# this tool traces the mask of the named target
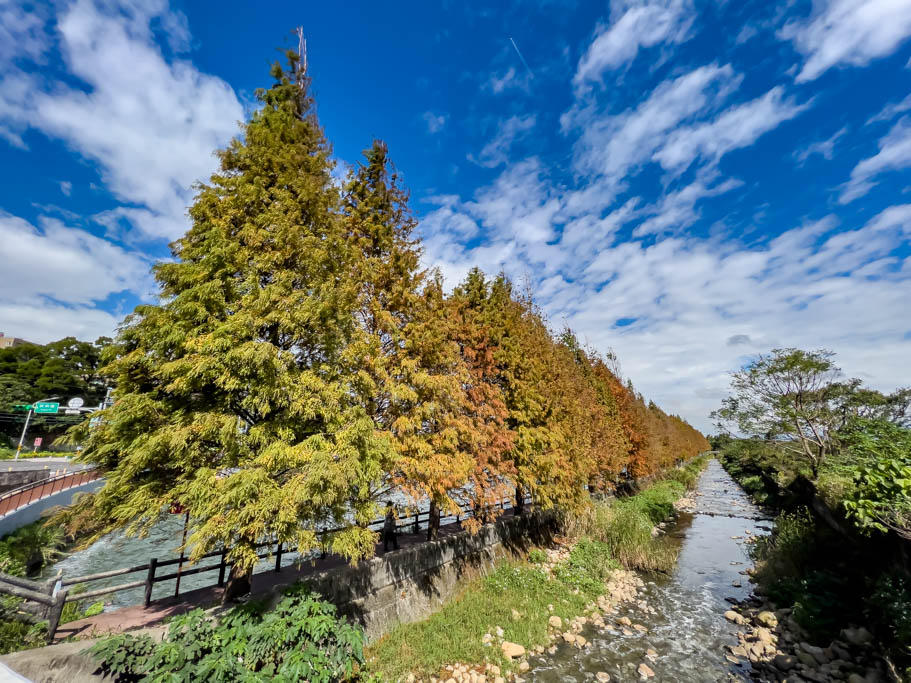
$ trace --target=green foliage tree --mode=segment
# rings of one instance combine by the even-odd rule
[[[733,374],[731,384],[732,394],[723,400],[722,408],[712,413],[721,429],[731,424],[746,435],[775,439],[781,438],[806,459],[814,478],[818,475],[820,467],[832,449],[837,429],[843,419],[833,402],[833,398],[842,392],[835,382],[841,371],[832,363],[832,353],[824,350],[808,351],[791,348],[773,350],[770,355],[760,355],[743,369]]]
[[[124,526],[131,534],[147,531],[176,501],[189,512],[191,559],[222,546],[228,549],[232,571],[225,599],[246,591],[257,556],[257,544],[272,539],[306,550],[320,545],[352,559],[372,554],[376,535],[365,527],[375,511],[367,492],[394,451],[360,401],[360,381],[349,370],[365,357],[363,333],[354,316],[360,295],[354,262],[361,254],[339,214],[341,196],[331,177],[330,150],[315,113],[307,76],[296,54],[288,53],[289,70],[272,67],[273,85],[256,93],[262,106],[220,157],[221,171],[200,187],[190,213],[192,228],[172,245],[174,262],[158,264],[154,271],[161,288],[161,304],[140,306],[127,320],[108,358],[107,373],[117,381],[116,402],[98,427],[74,435],[88,440],[83,459],[104,469],[107,484],[92,497],[71,513],[71,519],[95,518],[103,523],[95,535]],[[327,526],[341,528],[320,542],[317,531]]]

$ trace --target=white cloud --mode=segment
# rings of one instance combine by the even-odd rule
[[[810,144],[806,148],[795,151],[794,158],[801,164],[805,163],[811,156],[818,155],[822,156],[825,160],[832,160],[834,153],[835,144],[847,133],[847,127],[843,127],[829,138]]]
[[[0,327],[7,335],[20,337],[32,342],[43,344],[69,336],[84,340],[94,340],[101,336],[113,336],[123,316],[116,316],[91,306],[65,306],[41,299],[33,302],[9,302],[0,300]]]
[[[760,97],[748,102],[732,107],[718,115],[714,120],[676,129],[654,156],[664,169],[677,173],[684,171],[695,161],[700,158],[711,164],[716,163],[725,153],[754,144],[759,137],[775,128],[782,122],[793,118],[806,109],[808,104],[799,105],[791,98],[785,97],[783,88],[776,86]]]
[[[875,184],[876,176],[889,171],[893,171],[911,167],[911,118],[905,117],[897,122],[885,137],[879,141],[879,152],[875,155],[859,162],[852,171],[850,179],[843,187],[838,200],[843,204],[849,203],[866,194]]]
[[[891,54],[901,43],[911,35],[911,4],[905,0],[814,0],[812,14],[806,20],[791,20],[778,32],[781,38],[792,41],[795,47],[806,59],[796,79],[798,83],[813,80],[832,67],[843,64],[863,66],[878,58]]]
[[[60,181],[59,184],[61,192],[67,197],[71,196],[73,187],[72,182],[68,181]]]
[[[427,111],[421,116],[426,125],[429,133],[434,134],[442,130],[447,122],[447,115],[437,115],[430,111]]]
[[[508,154],[513,143],[527,133],[534,127],[536,120],[535,115],[513,116],[499,123],[497,133],[494,138],[483,147],[477,158],[471,155],[468,156],[469,160],[489,168],[498,166],[508,161]]]
[[[578,173],[604,176],[607,184],[598,194],[607,201],[611,200],[610,188],[618,189],[626,175],[651,160],[656,151],[665,145],[671,134],[681,123],[690,120],[698,114],[713,111],[738,87],[741,79],[730,66],[707,65],[662,83],[638,106],[617,115],[601,115],[590,109],[573,109],[561,118],[561,122],[565,133],[582,130],[574,146],[574,167]]]
[[[697,203],[703,199],[720,195],[742,186],[743,182],[730,178],[719,183],[714,183],[718,174],[702,172],[696,180],[676,191],[665,193],[658,202],[643,209],[640,214],[650,217],[638,224],[634,231],[634,236],[662,233],[667,231],[678,232],[690,226],[698,220],[700,215],[696,209]]]
[[[184,15],[169,11],[164,0],[148,3],[128,2],[97,4],[91,0],[78,0],[61,8],[57,21],[57,37],[67,71],[85,83],[86,88],[73,88],[63,83],[44,83],[36,73],[28,75],[7,63],[3,70],[3,90],[13,83],[13,92],[6,91],[0,100],[0,116],[8,141],[30,127],[62,140],[82,156],[96,162],[107,189],[118,199],[133,205],[129,210],[144,218],[132,226],[153,238],[175,238],[187,228],[185,210],[191,201],[193,182],[206,178],[218,167],[212,153],[238,132],[237,124],[243,117],[243,110],[231,87],[219,78],[199,72],[191,63],[177,59],[167,61],[152,37],[152,22],[163,30],[173,51],[186,50],[189,38]]]
[[[681,43],[689,37],[689,32],[695,18],[693,3],[688,0],[612,0],[610,25],[598,27],[591,43],[579,62],[573,81],[577,91],[581,93],[588,89],[592,83],[600,82],[606,71],[615,69],[635,58],[640,48],[651,47],[660,43]]]
[[[53,299],[62,304],[88,305],[106,298],[111,294],[126,291],[151,292],[148,260],[83,230],[70,227],[55,219],[43,218],[41,231],[21,218],[7,214],[0,214],[0,242],[3,246],[3,267],[0,271],[0,302],[21,305],[42,298]]]

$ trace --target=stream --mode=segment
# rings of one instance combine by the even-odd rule
[[[692,512],[681,512],[676,520],[666,526],[665,533],[681,545],[678,563],[670,575],[643,576],[646,586],[637,597],[654,610],[655,614],[639,609],[635,603],[625,604],[613,617],[628,616],[633,622],[647,627],[647,632],[626,635],[611,626],[605,631],[589,628],[581,633],[592,643],[582,651],[562,643],[555,654],[532,658],[526,680],[540,682],[593,681],[597,672],[608,672],[611,681],[640,681],[637,667],[644,662],[656,673],[652,681],[687,683],[748,680],[749,663],[735,665],[725,659],[726,645],[736,645],[737,626],[727,621],[722,614],[731,607],[724,598],[744,599],[752,590],[745,572],[750,564],[748,536],[768,533],[771,524],[715,459],[701,475],[697,490],[690,495]],[[645,656],[649,647],[658,653],[653,662]]]

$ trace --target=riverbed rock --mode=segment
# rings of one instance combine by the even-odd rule
[[[575,642],[575,634],[571,632],[567,631],[562,634],[562,637],[564,641],[571,644]]]
[[[797,650],[796,655],[800,662],[806,666],[811,668],[815,667],[817,663],[814,657],[809,653],[802,650]]]
[[[778,623],[778,619],[773,612],[767,611],[761,611],[756,618],[761,625],[771,629],[777,628]]]
[[[745,619],[741,615],[736,612],[732,610],[729,610],[724,613],[724,618],[731,622],[739,625],[743,625],[745,623]]]
[[[856,673],[852,673],[847,679],[848,683],[866,683],[866,679],[861,675]]]
[[[765,643],[773,644],[776,639],[773,634],[770,630],[764,627],[758,627],[753,633],[760,642]]]
[[[775,656],[773,663],[775,667],[782,671],[789,671],[799,664],[797,658],[791,655],[780,654]]]
[[[852,645],[857,646],[862,646],[872,641],[873,637],[871,633],[865,628],[862,626],[858,628],[847,628],[842,631],[842,635],[845,640]]]
[[[609,683],[610,679],[610,675],[607,673],[602,671],[598,671],[595,676],[597,681],[601,683]]]
[[[631,620],[628,617],[624,616],[625,617],[621,617],[616,620],[618,624],[625,626],[631,626],[632,624]]]
[[[518,644],[507,641],[503,641],[501,648],[505,656],[509,659],[517,659],[525,655],[526,651],[524,647]]]
[[[549,626],[553,628],[558,630],[562,628],[562,620],[559,616],[555,615],[550,615],[548,622]]]
[[[528,662],[527,661],[524,661],[520,662],[519,667],[518,667],[520,672],[525,672],[529,670],[530,666]]]
[[[638,667],[637,670],[641,678],[651,678],[655,676],[655,672],[647,665],[645,663],[641,663]]]

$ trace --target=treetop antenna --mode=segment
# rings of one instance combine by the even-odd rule
[[[307,49],[306,40],[302,27],[298,27],[295,31],[298,37],[298,47],[299,63],[301,66],[301,73],[306,75],[307,69]]]

